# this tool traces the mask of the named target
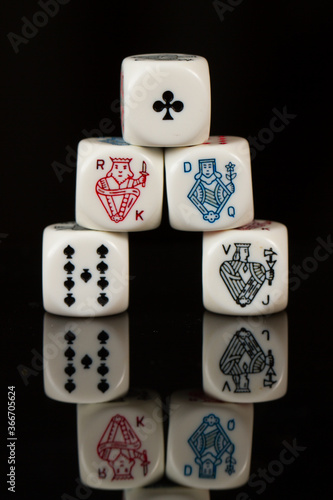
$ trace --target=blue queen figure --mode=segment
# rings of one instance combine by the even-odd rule
[[[227,202],[235,191],[235,187],[232,181],[237,175],[234,171],[235,165],[230,162],[226,166],[227,173],[225,178],[230,182],[226,185],[222,180],[222,174],[216,170],[216,159],[199,159],[199,171],[194,177],[196,181],[188,195],[190,200],[202,214],[204,220],[213,223],[220,218],[220,214]]]

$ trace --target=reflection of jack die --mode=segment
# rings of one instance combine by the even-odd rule
[[[220,361],[220,369],[224,375],[231,375],[235,386],[234,393],[247,393],[251,392],[250,387],[250,381],[249,376],[261,373],[268,364],[268,370],[266,374],[268,378],[263,380],[263,386],[271,388],[276,381],[271,380],[276,374],[273,369],[274,359],[271,348],[266,356],[263,350],[252,333],[244,328],[242,328],[234,334],[225,351]],[[224,384],[222,391],[230,385]]]

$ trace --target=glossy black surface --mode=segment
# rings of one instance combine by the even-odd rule
[[[75,406],[53,401],[44,396],[42,366],[41,236],[45,225],[74,219],[75,181],[75,152],[78,141],[92,133],[120,136],[119,105],[119,72],[122,59],[128,55],[153,52],[183,52],[203,55],[209,61],[212,84],[212,134],[238,135],[248,138],[252,144],[255,217],[280,221],[288,226],[290,242],[289,361],[289,390],[282,400],[255,405],[252,467],[253,482],[237,490],[210,493],[212,499],[270,498],[325,498],[330,486],[331,432],[330,397],[332,333],[331,306],[332,232],[332,179],[330,49],[332,25],[329,2],[292,1],[268,2],[160,2],[151,1],[116,3],[72,1],[60,6],[58,13],[22,42],[16,54],[6,35],[11,32],[21,36],[24,23],[42,9],[37,2],[4,2],[3,9],[2,82],[2,139],[0,247],[2,296],[2,359],[3,417],[7,410],[7,386],[16,385],[16,499],[41,498],[52,500],[64,498],[121,499],[121,493],[77,490],[78,477]],[[203,310],[201,298],[201,234],[175,231],[169,227],[165,202],[163,222],[158,230],[130,235],[130,309],[131,385],[157,389],[165,399],[173,390],[201,385],[201,343]],[[285,466],[282,472],[259,482],[258,474],[279,458],[285,442],[304,447],[293,463]],[[289,117],[282,131],[272,132],[272,122],[277,110]],[[54,161],[66,167],[61,178],[55,174]],[[3,483],[4,497],[14,498]],[[214,6],[230,5],[225,13]]]

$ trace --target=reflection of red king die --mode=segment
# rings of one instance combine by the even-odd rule
[[[142,444],[140,440],[127,420],[124,416],[118,414],[112,417],[97,447],[97,451],[100,458],[106,461],[112,469],[114,474],[112,481],[116,480],[133,479],[132,470],[137,459],[143,468],[144,477],[147,475],[149,463],[146,450],[141,450]]]
[[[164,474],[164,444],[162,411],[163,407],[162,402],[158,394],[149,390],[132,390],[121,399],[105,403],[90,405],[84,404],[78,405],[77,417],[78,433],[78,447],[80,478],[83,484],[94,488],[106,490],[123,490],[139,488],[158,481]]]

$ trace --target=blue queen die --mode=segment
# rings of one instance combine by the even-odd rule
[[[235,191],[235,187],[232,181],[238,175],[234,172],[235,164],[230,162],[225,167],[227,171],[226,178],[230,182],[226,185],[222,180],[222,174],[216,170],[216,158],[210,159],[198,159],[199,171],[194,177],[196,181],[188,195],[190,200],[202,214],[204,220],[213,223],[220,218],[220,214],[232,195]],[[184,170],[189,172],[189,162],[184,162]],[[234,216],[234,211],[231,215],[228,210],[228,216]]]

